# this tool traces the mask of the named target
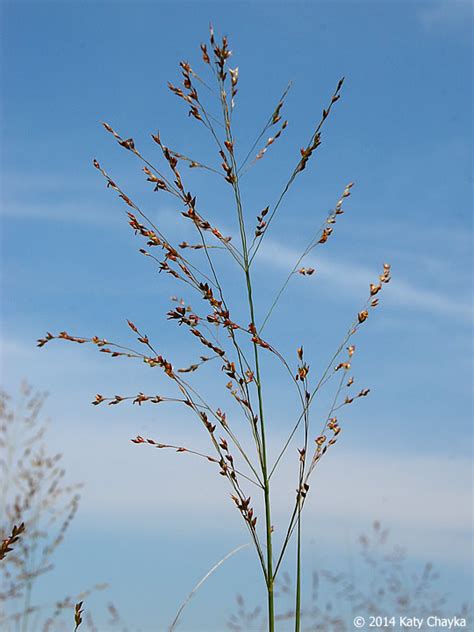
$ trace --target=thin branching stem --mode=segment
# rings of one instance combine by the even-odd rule
[[[274,111],[270,116],[260,134],[258,135],[244,159],[238,168],[237,175],[240,176],[242,171],[250,158],[253,154],[260,141],[269,128],[278,121],[277,117],[287,95],[292,85],[292,82],[289,82],[285,90],[281,96],[277,105]]]
[[[357,321],[354,321],[351,327],[328,363],[319,381],[310,394],[310,397],[306,405],[307,408],[313,403],[314,398],[320,389],[326,382],[330,371],[333,364],[347,343],[356,332],[358,328]],[[303,410],[278,456],[270,472],[270,478],[271,478],[281,459],[285,453],[294,435],[299,427],[301,422],[304,418],[304,410]]]
[[[303,158],[299,160],[290,177],[277,200],[268,218],[265,230],[258,241],[253,244],[253,252],[250,258],[250,265],[251,265],[261,245],[271,223],[281,204],[297,175],[301,172],[304,167]],[[323,111],[323,115],[320,121],[316,127],[307,146],[307,149],[313,148],[317,148],[317,143],[321,129],[329,114],[334,104],[339,99],[339,93],[343,83],[343,79],[341,79],[335,91],[327,108]]]

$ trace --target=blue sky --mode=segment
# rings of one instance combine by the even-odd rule
[[[71,585],[70,593],[96,581],[111,581],[110,596],[146,631],[171,621],[180,599],[216,559],[245,540],[246,534],[213,472],[193,461],[144,450],[127,442],[138,433],[200,445],[205,442],[190,418],[178,410],[90,407],[95,392],[132,394],[161,388],[141,365],[113,362],[87,349],[58,344],[39,351],[34,343],[47,329],[130,341],[126,317],[141,325],[179,365],[189,358],[186,338],[163,318],[172,294],[179,293],[136,252],[141,246],[126,224],[122,206],[90,164],[95,157],[174,239],[194,239],[169,199],[151,192],[142,179],[138,165],[99,125],[105,120],[125,137],[131,136],[146,156],[159,157],[149,135],[158,129],[169,146],[218,164],[211,141],[165,86],[179,81],[178,63],[182,58],[199,67],[199,43],[206,38],[209,21],[228,35],[240,73],[235,132],[242,152],[249,146],[288,83],[293,82],[284,111],[289,128],[242,183],[249,221],[275,200],[341,75],[346,77],[342,97],[324,128],[323,143],[291,190],[257,261],[260,317],[308,238],[351,180],[356,183],[331,240],[305,263],[316,268],[315,276],[295,278],[267,332],[290,355],[302,341],[315,372],[341,338],[384,261],[392,263],[393,281],[384,289],[380,307],[357,338],[356,383],[372,388],[371,396],[349,409],[343,439],[320,469],[320,486],[308,508],[308,540],[314,563],[344,569],[346,544],[378,517],[391,528],[394,540],[407,546],[412,562],[432,560],[442,572],[443,587],[464,596],[469,595],[471,414],[470,388],[471,258],[472,98],[471,94],[472,16],[468,2],[228,2],[122,2],[2,3],[2,318],[2,383],[13,392],[23,376],[50,393],[48,412],[53,421],[52,445],[62,449],[71,479],[86,482],[82,507],[43,595]],[[236,593],[259,583],[249,550],[227,564],[190,606],[183,630],[220,629]],[[237,235],[229,191],[208,174],[191,172],[186,180],[221,231]],[[270,367],[268,388],[273,450],[282,443],[292,402],[284,376]],[[291,497],[291,460],[283,465],[276,514],[284,522],[285,499]],[[238,291],[231,292],[237,315],[242,313]],[[228,280],[235,279],[230,265],[224,263]],[[219,615],[209,624],[211,605]]]

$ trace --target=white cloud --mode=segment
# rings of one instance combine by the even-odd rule
[[[344,536],[348,528],[355,536],[376,518],[396,534],[400,544],[407,546],[413,555],[456,563],[465,558],[471,524],[471,504],[470,463],[467,458],[455,459],[444,457],[392,454],[356,453],[346,449],[335,449],[322,463],[314,478],[306,511],[306,533],[335,542]],[[184,534],[192,530],[218,527],[233,532],[240,528],[240,518],[229,498],[229,488],[213,464],[199,461],[195,456],[131,444],[129,440],[134,434],[123,429],[113,433],[100,428],[92,434],[77,429],[55,435],[55,439],[65,449],[68,474],[73,480],[83,480],[86,484],[81,512],[82,520],[91,523],[141,521],[152,529],[176,530]],[[273,518],[277,536],[283,532],[294,497],[296,463],[284,463],[273,487]],[[194,432],[190,435],[176,431],[176,444],[192,445]],[[247,491],[256,500],[259,492],[250,484],[246,484]],[[257,515],[262,515],[262,509],[254,499]],[[67,449],[73,435],[74,449]]]
[[[112,210],[94,202],[86,200],[79,202],[64,202],[52,201],[47,203],[37,202],[13,202],[3,201],[0,210],[0,216],[7,218],[20,219],[32,219],[84,224],[101,225],[109,224],[112,216]]]
[[[115,228],[119,228],[127,224],[128,220],[126,214],[129,209],[122,201],[113,196],[105,203],[93,198],[89,199],[79,196],[73,201],[63,201],[53,200],[49,202],[34,201],[32,202],[3,200],[0,206],[0,220],[5,221],[10,219],[39,220],[61,224],[70,224],[110,230]],[[166,232],[175,229],[180,217],[176,209],[164,206],[152,211],[147,211],[147,215]],[[181,222],[188,233],[190,223]],[[182,240],[183,234],[182,229],[180,235]]]
[[[113,530],[114,523],[132,525],[138,521],[147,529],[186,533],[200,529],[225,529],[238,535],[244,533],[239,516],[229,497],[229,488],[213,464],[193,456],[131,443],[130,439],[138,434],[161,441],[181,445],[211,454],[206,436],[194,419],[175,407],[139,408],[126,403],[118,407],[92,407],[89,403],[94,393],[92,385],[100,374],[101,357],[91,356],[67,368],[67,356],[57,356],[49,366],[46,354],[39,352],[33,366],[44,375],[56,371],[56,384],[61,372],[67,375],[68,384],[58,385],[59,398],[53,394],[47,412],[54,416],[48,445],[51,450],[63,452],[68,481],[86,483],[78,521],[86,525],[99,524]],[[396,452],[356,451],[338,445],[321,463],[313,478],[310,497],[306,511],[306,533],[323,538],[334,546],[344,540],[348,531],[355,536],[366,528],[372,520],[379,519],[393,531],[396,541],[408,548],[411,554],[427,559],[460,563],[466,555],[471,524],[471,464],[467,457],[453,459],[443,455],[421,455]],[[277,535],[283,531],[294,496],[296,473],[292,450],[283,462],[273,485],[274,519]],[[34,351],[22,343],[11,342],[2,346],[7,358],[21,366],[31,366]],[[269,440],[270,452],[276,455],[284,440],[275,431]],[[249,483],[245,488],[256,500],[259,490]],[[256,512],[261,516],[263,511],[255,499]],[[21,377],[14,365],[14,378]],[[120,386],[126,387],[126,373]]]
[[[383,300],[401,307],[412,308],[441,315],[452,315],[470,321],[473,313],[472,305],[468,302],[433,291],[418,287],[394,275],[391,282],[389,291],[385,292]],[[379,271],[349,262],[319,256],[315,258],[309,256],[304,259],[304,266],[313,267],[317,270],[317,276],[326,287],[343,289],[345,294],[361,296],[359,290],[366,287],[377,278]],[[299,257],[300,253],[277,242],[268,240],[260,249],[259,256],[260,260],[273,266],[278,266],[286,272],[291,270]]]
[[[444,0],[440,2],[427,2],[419,12],[419,18],[423,26],[428,29],[436,27],[457,26],[465,24],[470,18],[472,21],[472,3],[468,0]]]

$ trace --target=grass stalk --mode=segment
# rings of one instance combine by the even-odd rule
[[[301,504],[298,500],[298,511],[297,534],[297,559],[296,582],[295,612],[295,632],[300,632],[301,612]]]
[[[267,554],[266,561],[266,576],[268,615],[268,632],[274,632],[275,628],[273,557],[270,483],[268,474],[264,408],[258,344],[253,342],[255,368],[255,377],[257,392],[259,416],[261,452],[261,463],[264,494],[266,547]],[[238,219],[244,266],[244,270],[247,293],[247,298],[251,323],[256,327],[256,322],[250,268],[249,252],[246,235],[244,215],[239,185],[238,168],[233,148],[234,142],[231,129],[231,123],[223,80],[219,78],[221,101],[229,150],[230,163],[234,177],[232,181]]]
[[[158,367],[180,392],[180,398],[140,393],[132,397],[117,395],[113,398],[97,395],[93,403],[113,405],[129,400],[138,403],[179,402],[197,417],[212,446],[214,456],[175,445],[176,442],[150,440],[139,436],[133,442],[192,454],[219,466],[219,474],[225,477],[230,485],[231,497],[243,519],[255,546],[266,584],[268,632],[275,632],[274,583],[293,534],[296,528],[295,632],[300,632],[302,581],[302,513],[309,488],[308,479],[318,461],[336,441],[341,428],[332,413],[370,391],[364,389],[357,395],[339,400],[354,380],[347,382],[346,375],[355,347],[351,344],[347,361],[340,362],[344,347],[378,303],[377,293],[390,279],[390,266],[386,263],[378,281],[370,286],[369,298],[319,378],[308,380],[309,366],[303,356],[303,346],[297,349],[299,361],[296,374],[294,364],[260,336],[294,275],[312,276],[313,268],[298,269],[303,259],[317,246],[326,242],[342,210],[343,199],[349,196],[352,183],[347,186],[336,206],[296,262],[261,321],[257,323],[256,299],[260,296],[252,280],[255,258],[273,220],[285,200],[287,192],[321,143],[321,130],[340,94],[343,82],[341,78],[307,145],[301,149],[293,170],[272,208],[268,206],[257,215],[255,228],[248,235],[241,193],[241,177],[262,158],[288,125],[280,115],[289,85],[239,168],[232,123],[239,74],[238,67],[230,68],[227,63],[232,54],[225,36],[218,42],[211,27],[209,52],[206,44],[201,44],[202,59],[217,81],[219,120],[209,112],[199,96],[194,79],[208,87],[185,61],[180,62],[182,87],[169,84],[169,89],[187,105],[189,115],[203,125],[217,146],[223,172],[165,147],[158,133],[151,136],[160,149],[172,176],[166,176],[138,151],[132,138],[124,139],[107,124],[103,125],[119,144],[142,162],[147,181],[153,183],[154,191],[169,194],[184,205],[179,214],[194,225],[200,240],[200,244],[171,243],[162,232],[95,160],[94,165],[106,180],[107,185],[126,203],[128,222],[137,236],[145,239],[148,248],[154,247],[158,257],[141,247],[140,252],[158,264],[159,270],[181,283],[204,303],[206,312],[196,312],[182,299],[173,299],[177,304],[166,315],[193,335],[196,344],[212,350],[212,357],[202,356],[184,368],[176,369],[135,325],[127,321],[138,342],[146,346],[145,353],[95,336],[84,338],[63,331],[56,335],[49,333],[37,341],[40,348],[55,338],[80,344],[89,343],[110,356],[139,359],[151,368]],[[272,466],[267,442],[268,428],[263,385],[265,353],[281,362],[291,381],[297,388],[302,413],[297,412],[295,424]],[[195,194],[188,190],[181,172],[182,162],[190,168],[203,169],[224,179],[232,189],[232,199],[240,242],[238,247],[203,215]],[[295,502],[289,507],[290,519],[281,548],[273,560],[273,539],[271,478],[303,420],[304,424],[299,451],[298,487]],[[215,376],[227,375],[226,389],[240,409],[238,414],[249,424],[255,449],[248,450],[242,430],[203,391],[182,375],[192,373],[211,359],[221,364]],[[342,377],[329,414],[309,461],[311,433],[309,409],[319,391],[343,367]],[[238,279],[235,286],[241,290],[250,325],[232,321],[226,289],[214,250],[230,254],[237,266]],[[264,505],[264,525],[257,528],[257,516],[245,489],[247,482],[256,486]],[[257,145],[270,129],[274,130],[254,159],[250,160]],[[205,255],[182,256],[185,248],[202,251]],[[244,472],[233,456],[243,460]],[[216,331],[226,333],[224,342]],[[208,243],[207,238],[217,240],[217,244]]]

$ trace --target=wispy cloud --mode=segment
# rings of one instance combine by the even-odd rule
[[[68,199],[58,200],[51,196],[51,201],[21,201],[13,199],[3,199],[0,204],[0,218],[10,219],[39,220],[63,224],[63,223],[112,228],[126,221],[126,213],[128,209],[122,201],[111,195],[106,203],[95,198],[86,198],[81,195],[75,196],[71,194]],[[168,228],[176,228],[178,214],[176,210],[165,206],[153,211],[147,211],[148,215],[154,219],[158,216],[158,220]]]
[[[2,173],[2,192],[0,206],[0,217],[10,219],[28,219],[85,224],[102,224],[110,220],[112,209],[110,204],[106,206],[94,199],[93,193],[96,189],[96,183],[79,174],[73,179],[60,172],[54,174],[46,170],[26,174],[15,170],[10,170]]]
[[[403,280],[397,275],[393,275],[389,291],[384,295],[384,300],[399,307],[416,309],[428,313],[440,315],[452,315],[465,320],[471,320],[473,312],[472,305],[465,300],[450,296],[431,290],[417,287],[408,281]],[[305,258],[304,265],[314,267],[317,271],[317,276],[323,285],[333,290],[337,288],[343,290],[346,295],[354,295],[361,296],[360,289],[366,288],[374,279],[379,272],[371,268],[350,262],[318,255],[318,258],[309,256]],[[287,272],[291,270],[299,257],[300,253],[278,242],[267,240],[266,244],[260,249],[260,260],[275,267],[276,266]]]
[[[456,26],[460,26],[472,21],[473,11],[473,4],[468,0],[444,0],[439,2],[426,2],[419,12],[419,18],[423,26],[428,29],[437,27]]]
[[[217,524],[229,532],[240,533],[239,518],[229,498],[229,490],[213,465],[189,455],[132,444],[129,440],[138,433],[162,441],[190,447],[207,452],[206,438],[189,417],[182,417],[177,409],[139,409],[133,406],[96,408],[88,405],[95,391],[83,394],[86,371],[92,383],[104,369],[102,385],[109,384],[110,365],[93,355],[69,364],[72,350],[56,350],[54,359],[22,342],[12,341],[2,345],[6,360],[11,361],[15,380],[26,367],[52,375],[58,390],[53,394],[54,414],[50,448],[63,452],[69,480],[85,482],[85,490],[79,519],[87,524],[128,525],[132,528],[138,517],[151,528],[183,534]],[[379,519],[393,530],[399,543],[408,547],[413,555],[442,562],[463,563],[470,529],[471,467],[469,458],[373,450],[355,451],[343,446],[328,455],[316,472],[306,513],[307,533],[320,534],[333,546],[343,540],[348,530],[354,534],[364,530],[372,519]],[[288,509],[294,500],[295,462],[288,456],[274,481],[274,518],[278,537],[288,520]],[[285,441],[280,431],[276,431],[268,443],[273,459]],[[119,386],[130,390],[125,373]],[[70,405],[88,397],[86,406]],[[123,365],[115,365],[116,370],[123,372]],[[261,508],[256,502],[256,510],[261,516]]]
[[[93,225],[110,225],[113,217],[113,210],[109,208],[105,208],[95,202],[88,200],[83,200],[79,202],[60,202],[56,201],[48,202],[15,202],[3,201],[0,207],[0,216],[10,219],[24,219],[54,221],[54,222]]]
[[[307,531],[337,541],[348,527],[354,534],[364,529],[372,519],[378,519],[396,532],[401,544],[409,546],[413,554],[458,563],[465,557],[466,539],[470,531],[470,464],[469,459],[385,453],[360,453],[341,449],[328,456],[316,473],[306,510]],[[66,438],[55,432],[55,438],[65,450],[69,476],[85,482],[86,486],[81,514],[84,520],[100,523],[106,520],[116,520],[125,523],[139,515],[153,528],[158,522],[162,529],[183,533],[214,524],[231,532],[239,529],[239,518],[230,500],[227,486],[209,463],[197,461],[193,456],[133,445],[124,429],[111,433],[104,428],[95,430],[93,437],[82,430],[74,430],[74,449],[68,450]],[[294,464],[284,463],[274,487],[274,517],[277,536],[283,532],[294,497],[295,475]],[[175,441],[187,444],[190,440],[188,433],[178,432]],[[257,514],[262,511],[254,499]],[[276,443],[269,449],[275,453]]]

